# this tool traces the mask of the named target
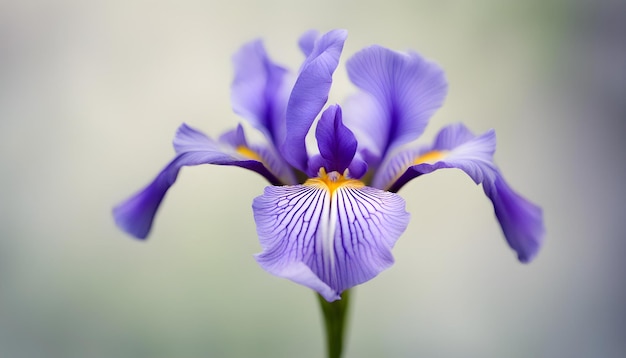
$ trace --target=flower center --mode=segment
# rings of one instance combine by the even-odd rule
[[[358,180],[347,177],[347,169],[342,175],[336,171],[328,173],[327,174],[325,168],[320,168],[318,175],[318,177],[308,179],[303,185],[307,186],[311,186],[319,188],[328,190],[331,195],[340,187],[355,188],[360,188],[364,186],[364,183]]]

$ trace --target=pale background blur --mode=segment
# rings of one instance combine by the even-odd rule
[[[458,171],[442,171],[412,182],[401,191],[413,220],[394,250],[397,265],[355,290],[346,357],[626,357],[626,216],[624,141],[626,109],[626,5],[616,1],[399,1],[233,1],[229,3],[212,1],[6,1],[0,5],[0,357],[322,357],[325,351],[316,298],[310,290],[261,271],[251,255],[259,251],[250,203],[267,185],[259,175],[236,168],[205,166],[184,169],[167,197],[148,242],[135,241],[115,228],[110,208],[145,184],[172,158],[171,139],[183,120],[215,137],[241,121],[230,109],[231,55],[245,42],[261,36],[274,60],[296,69],[302,59],[295,42],[304,30],[346,28],[350,33],[330,98],[341,103],[354,89],[345,76],[344,60],[365,45],[376,44],[399,50],[414,49],[444,67],[451,87],[446,103],[433,119],[423,139],[429,141],[443,124],[462,121],[477,133],[495,127],[498,137],[497,161],[513,187],[544,208],[548,235],[543,250],[531,265],[521,265],[506,245],[483,191]]]

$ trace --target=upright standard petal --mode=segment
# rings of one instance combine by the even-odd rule
[[[442,69],[436,64],[426,60],[416,53],[400,53],[378,46],[371,46],[360,51],[347,61],[348,74],[352,82],[363,91],[351,99],[346,106],[345,122],[355,133],[363,150],[369,153],[370,165],[376,165],[391,151],[401,145],[417,139],[422,133],[433,113],[442,105],[447,93],[447,83]]]
[[[287,82],[287,69],[274,63],[270,60],[261,41],[257,40],[244,45],[233,57],[233,61],[235,68],[235,77],[231,87],[231,100],[234,111],[250,122],[253,126],[261,131],[278,147],[284,138],[285,132],[285,113],[290,87]]]
[[[393,263],[391,250],[398,238],[408,225],[409,215],[405,210],[404,200],[395,194],[364,186],[360,181],[336,177],[332,178],[326,177],[312,179],[303,185],[275,187],[267,187],[264,194],[254,200],[253,209],[259,237],[263,251],[256,256],[257,261],[267,271],[277,276],[286,278],[317,291],[328,301],[339,299],[341,292],[373,278]]]
[[[337,105],[333,105],[324,111],[316,129],[316,137],[321,156],[328,162],[326,169],[328,172],[335,171],[342,173],[347,169],[355,155],[357,147],[357,142],[351,131],[343,125],[342,121],[341,108]]]
[[[184,124],[177,131],[174,143],[177,155],[156,177],[150,184],[114,208],[113,213],[116,224],[123,230],[134,237],[142,239],[146,238],[149,233],[156,213],[166,193],[176,180],[180,169],[184,166],[193,166],[203,164],[232,165],[249,169],[255,171],[265,177],[271,184],[278,185],[282,184],[280,180],[266,168],[260,158],[251,152],[238,153],[236,147],[229,150],[221,147],[215,142],[202,133]]]
[[[284,143],[281,147],[281,152],[289,164],[301,171],[306,173],[308,157],[305,144],[305,138],[313,122],[326,103],[332,82],[332,76],[337,66],[347,34],[346,30],[332,30],[317,39],[309,55],[302,66],[300,73],[295,83],[288,102],[286,114],[286,138]]]
[[[415,177],[445,168],[456,168],[462,170],[471,177],[476,184],[482,184],[483,189],[493,204],[496,216],[508,243],[512,249],[516,251],[519,260],[525,263],[531,261],[536,255],[542,244],[545,232],[541,208],[527,200],[511,189],[493,162],[492,157],[495,150],[495,133],[491,130],[480,136],[474,136],[463,124],[455,124],[442,129],[438,135],[433,146],[416,150],[404,151],[386,163],[375,180],[375,184],[396,193],[402,186]],[[392,182],[383,178],[395,178]]]
[[[352,178],[357,179],[364,175],[367,169],[367,165],[361,160],[355,157],[357,146],[357,142],[352,132],[343,124],[342,119],[341,108],[337,105],[333,105],[325,110],[317,125],[316,134],[320,156],[312,158],[309,162],[309,175],[313,177],[317,176],[320,168],[324,167],[326,172],[332,172],[347,173]]]
[[[309,30],[302,35],[299,39],[298,44],[300,49],[305,56],[309,56],[313,50],[316,41],[319,37],[319,32],[316,30]]]

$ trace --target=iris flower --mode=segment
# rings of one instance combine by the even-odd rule
[[[441,67],[413,52],[403,53],[376,46],[366,47],[346,62],[348,77],[359,90],[342,106],[327,103],[333,74],[337,66],[347,34],[345,30],[334,30],[327,33],[307,32],[299,39],[299,45],[306,58],[295,74],[270,60],[260,40],[245,44],[234,56],[235,76],[230,92],[234,111],[263,135],[263,143],[251,143],[241,125],[214,140],[185,124],[181,125],[174,138],[175,157],[147,186],[113,209],[116,224],[132,236],[143,239],[149,234],[156,212],[182,167],[209,164],[237,166],[257,172],[271,184],[253,202],[252,207],[262,252],[254,256],[262,268],[274,275],[288,279],[317,291],[328,302],[340,299],[342,292],[371,279],[393,264],[392,248],[409,223],[404,199],[396,193],[412,179],[445,168],[461,169],[477,184],[481,184],[494,209],[505,238],[521,262],[530,262],[541,247],[544,231],[541,209],[518,194],[508,185],[493,160],[496,142],[493,129],[477,136],[462,124],[448,125],[441,130],[431,144],[415,144],[434,113],[442,104],[447,92],[447,83]],[[315,123],[316,146],[307,146],[307,136]]]

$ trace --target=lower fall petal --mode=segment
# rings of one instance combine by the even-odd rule
[[[495,148],[495,133],[491,130],[479,136],[473,135],[466,127],[460,124],[446,126],[438,135],[433,146],[412,150],[403,151],[388,161],[374,179],[373,184],[378,187],[385,188],[392,192],[396,192],[409,181],[421,175],[445,168],[455,168],[464,171],[477,184],[482,184],[484,192],[492,202],[496,216],[509,245],[517,254],[520,261],[526,263],[533,259],[538,252],[543,241],[545,232],[541,208],[526,199],[514,191],[507,183],[492,159]]]
[[[510,188],[502,176],[498,175],[493,182],[483,182],[483,189],[492,202],[494,207],[495,214],[501,226],[502,230],[509,245],[515,250],[518,255],[518,261],[525,263],[530,262],[535,257],[543,243],[545,234],[545,229],[543,221],[543,213],[541,208],[527,200]]]
[[[341,292],[371,279],[393,264],[391,249],[408,224],[410,215],[405,211],[405,202],[399,195],[364,186],[356,180],[346,179],[331,183],[321,179],[312,179],[303,185],[272,187],[267,187],[263,195],[254,199],[253,210],[260,242],[263,250],[256,258],[260,265],[267,271],[277,276],[286,278],[317,291],[330,302],[340,297]]]
[[[444,127],[438,134],[433,145],[403,150],[386,159],[377,172],[372,181],[373,187],[396,192],[409,181],[418,176],[442,168],[457,168],[459,164],[465,172],[478,184],[483,181],[482,176],[486,168],[495,168],[493,161],[493,155],[495,151],[496,140],[494,131],[490,130],[479,136],[474,135],[463,125],[458,123]]]
[[[156,213],[164,197],[169,189],[175,182],[181,168],[185,166],[192,166],[204,164],[229,165],[238,166],[255,171],[265,177],[271,183],[277,185],[282,183],[260,161],[248,158],[243,155],[238,154],[234,147],[230,150],[222,147],[202,133],[184,124],[178,130],[174,142],[176,156],[155,178],[150,184],[118,205],[112,210],[116,225],[129,234],[137,238],[143,239],[148,236]]]

